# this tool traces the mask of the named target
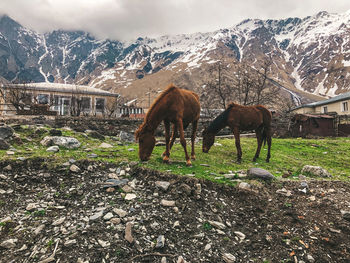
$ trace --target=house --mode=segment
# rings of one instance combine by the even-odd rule
[[[332,98],[308,104],[302,105],[293,109],[293,113],[300,114],[320,114],[335,113],[338,115],[349,115],[350,113],[350,92],[349,92],[338,95]]]
[[[46,108],[51,111],[57,112],[57,115],[95,115],[93,116],[108,114],[108,111],[112,111],[110,108],[115,106],[119,94],[117,94],[88,86],[56,83],[29,83],[27,84],[6,84],[0,85],[1,92],[0,101],[0,115],[9,115],[18,113],[20,107],[20,112],[27,113],[31,111],[33,105],[48,105]],[[113,113],[118,111],[113,108]],[[16,101],[17,98],[17,104],[12,101]]]

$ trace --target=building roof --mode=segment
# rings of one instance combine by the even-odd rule
[[[346,92],[346,93],[341,94],[332,98],[324,100],[311,103],[299,106],[295,108],[293,110],[306,107],[313,108],[317,106],[327,105],[328,104],[336,102],[350,99],[350,92]]]
[[[100,96],[119,97],[119,94],[113,93],[99,89],[88,86],[68,84],[56,83],[40,82],[42,83],[38,83],[16,84],[7,84],[3,85],[3,87],[24,88],[30,90],[42,91],[51,92],[57,92],[73,94],[79,94],[96,95]]]

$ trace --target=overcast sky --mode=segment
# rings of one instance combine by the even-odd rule
[[[304,17],[315,14],[321,11],[327,11],[333,13],[343,13],[350,9],[350,0],[0,0],[0,14],[7,14],[24,26],[40,32],[45,32],[57,29],[88,31],[98,38],[107,38],[121,40],[131,40],[141,36],[153,37],[170,34],[205,32],[233,26],[246,18],[277,19],[291,17]]]

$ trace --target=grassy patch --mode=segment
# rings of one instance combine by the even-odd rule
[[[51,165],[60,165],[72,159],[79,160],[89,159],[120,164],[135,161],[141,166],[162,171],[168,171],[172,173],[185,175],[190,174],[199,178],[204,178],[223,183],[233,184],[230,180],[224,178],[223,174],[231,172],[236,173],[254,167],[259,167],[267,170],[276,176],[282,176],[285,172],[297,177],[305,164],[321,166],[328,171],[337,179],[347,179],[350,174],[350,138],[301,139],[273,139],[270,163],[265,162],[267,147],[262,148],[260,158],[256,163],[252,161],[257,146],[255,138],[241,138],[241,145],[243,153],[241,165],[236,163],[236,151],[234,139],[220,139],[216,140],[223,146],[213,146],[208,154],[201,152],[201,143],[196,144],[195,148],[197,160],[192,161],[192,167],[186,167],[183,148],[180,144],[176,143],[171,151],[170,164],[163,164],[161,156],[165,146],[155,147],[150,160],[146,162],[140,162],[137,155],[138,144],[119,145],[118,142],[107,136],[104,142],[111,144],[114,147],[105,149],[99,147],[102,141],[88,137],[78,132],[62,130],[63,135],[77,138],[82,144],[80,148],[72,150],[60,147],[60,151],[56,153],[46,152],[46,148],[39,143],[49,132],[33,136],[33,130],[27,129],[18,132],[24,143],[20,145],[13,145],[17,150],[14,155],[7,155],[5,150],[0,150],[0,160],[15,159],[19,157],[30,158],[40,157],[49,159]],[[96,154],[97,158],[90,158],[91,154]],[[186,146],[190,152],[190,142]]]

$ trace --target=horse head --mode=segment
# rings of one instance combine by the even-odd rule
[[[147,161],[149,160],[154,147],[156,141],[152,131],[148,129],[147,125],[141,125],[135,133],[135,137],[139,142],[139,158],[143,161]]]
[[[202,150],[204,153],[208,153],[211,147],[214,143],[215,138],[215,134],[208,132],[208,130],[206,129],[202,132],[203,142],[202,146]]]

